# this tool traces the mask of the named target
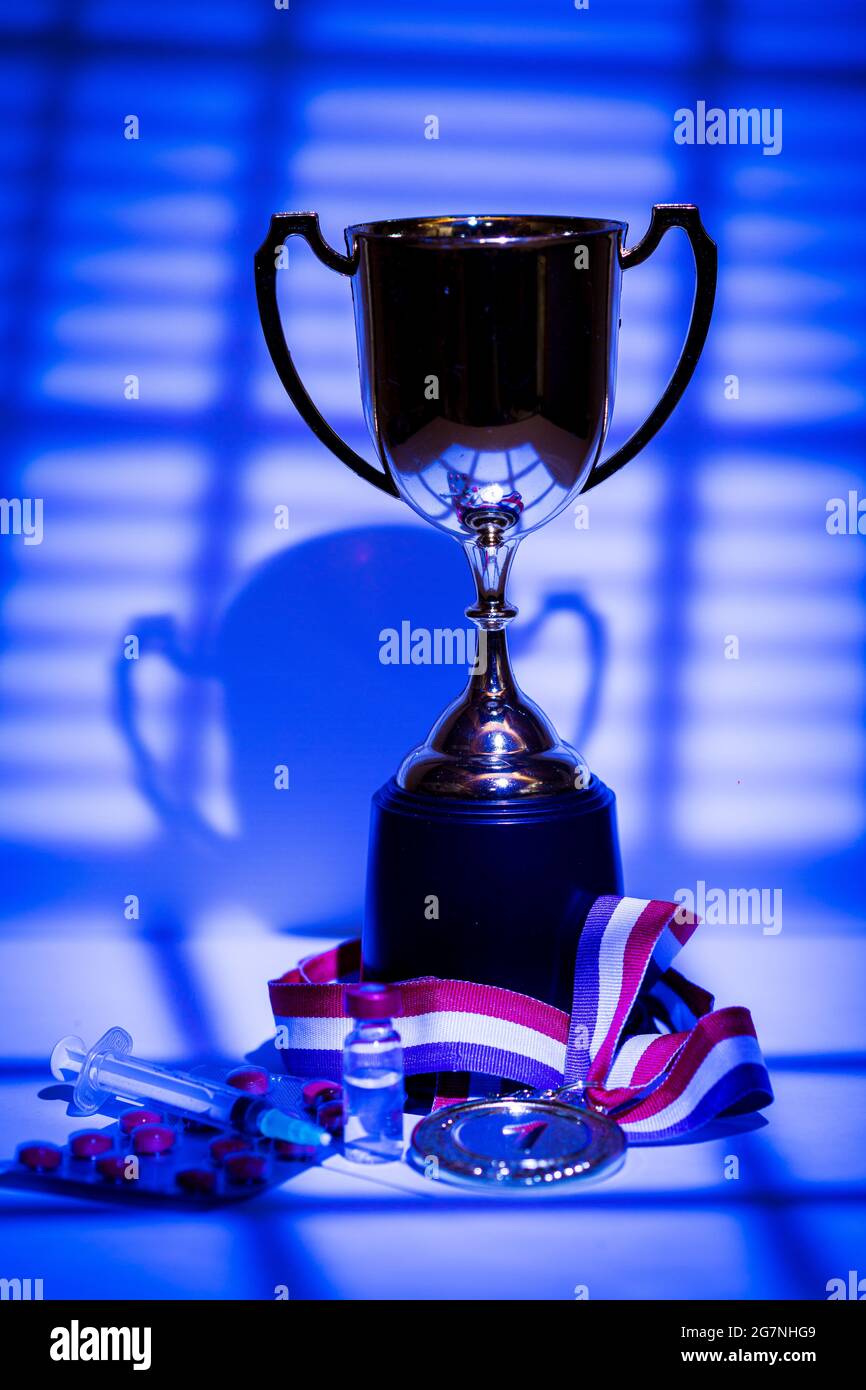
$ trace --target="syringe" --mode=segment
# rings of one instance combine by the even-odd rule
[[[168,1069],[131,1055],[132,1036],[120,1027],[112,1027],[89,1050],[79,1037],[71,1035],[59,1040],[52,1051],[50,1066],[53,1077],[66,1082],[74,1078],[73,1103],[79,1114],[92,1114],[108,1098],[156,1102],[173,1112],[216,1126],[308,1146],[330,1145],[331,1135],[308,1120],[286,1114],[273,1106],[267,1097],[247,1095],[220,1081]]]

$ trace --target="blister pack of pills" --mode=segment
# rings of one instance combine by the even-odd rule
[[[85,1128],[71,1134],[64,1145],[29,1139],[18,1146],[14,1161],[3,1165],[0,1180],[4,1186],[21,1186],[95,1198],[159,1200],[210,1206],[246,1199],[283,1183],[303,1166],[317,1162],[325,1151],[314,1146],[235,1133],[149,1107],[137,1106],[124,1110],[115,1122],[102,1128]],[[268,1092],[267,1074],[254,1067],[232,1071],[226,1080],[240,1091],[254,1095]],[[298,1101],[309,1112],[312,1108],[298,1085]]]

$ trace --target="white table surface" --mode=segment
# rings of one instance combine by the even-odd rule
[[[724,940],[706,929],[681,959],[684,972],[715,988],[719,1002],[750,1005],[771,1069],[777,1100],[761,1123],[745,1132],[734,1127],[696,1143],[633,1149],[617,1176],[567,1197],[478,1195],[431,1182],[397,1164],[362,1170],[338,1157],[296,1174],[281,1187],[227,1210],[192,1211],[90,1201],[0,1187],[3,1276],[43,1278],[45,1298],[273,1298],[279,1285],[295,1298],[376,1299],[475,1298],[572,1300],[579,1285],[593,1298],[824,1298],[827,1280],[866,1267],[866,1156],[862,1136],[866,1021],[855,982],[863,977],[865,945],[851,937],[806,937]],[[103,931],[52,933],[50,922],[33,919],[30,931],[0,945],[7,1006],[0,1024],[0,1045],[8,1058],[3,1076],[0,1152],[5,1159],[24,1138],[62,1139],[80,1125],[46,1067],[51,1044],[63,1032],[78,1032],[90,1043],[113,1022],[128,1028],[141,1055],[186,1065],[222,1057],[236,1064],[272,1032],[265,981],[327,942],[278,934],[207,932],[159,944]],[[726,1159],[739,1158],[739,1178],[725,1178]],[[211,1045],[206,1052],[193,1041],[206,1030]]]

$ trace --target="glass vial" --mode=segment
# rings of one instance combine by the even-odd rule
[[[345,993],[346,1010],[356,1024],[345,1040],[343,1055],[344,1152],[347,1158],[360,1163],[374,1163],[400,1160],[403,1149],[404,1072],[401,1039],[391,1020],[401,1010],[399,986],[363,983],[347,986]]]

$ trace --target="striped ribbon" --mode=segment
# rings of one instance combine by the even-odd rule
[[[401,982],[402,1012],[399,1024],[407,1075],[439,1074],[438,1103],[447,1103],[466,1093],[467,1073],[484,1073],[526,1086],[544,1088],[570,1083],[583,1086],[592,1105],[615,1115],[632,1144],[663,1142],[693,1131],[714,1118],[760,1109],[774,1098],[749,1011],[737,1006],[714,1011],[714,998],[675,971],[670,963],[698,926],[698,919],[673,903],[607,895],[593,902],[577,943],[572,1016],[534,998],[494,986],[428,977]],[[338,1080],[341,1074],[343,1040],[352,1024],[344,1010],[342,981],[356,977],[361,967],[360,941],[354,940],[308,958],[268,986],[284,1065],[289,1074]]]

